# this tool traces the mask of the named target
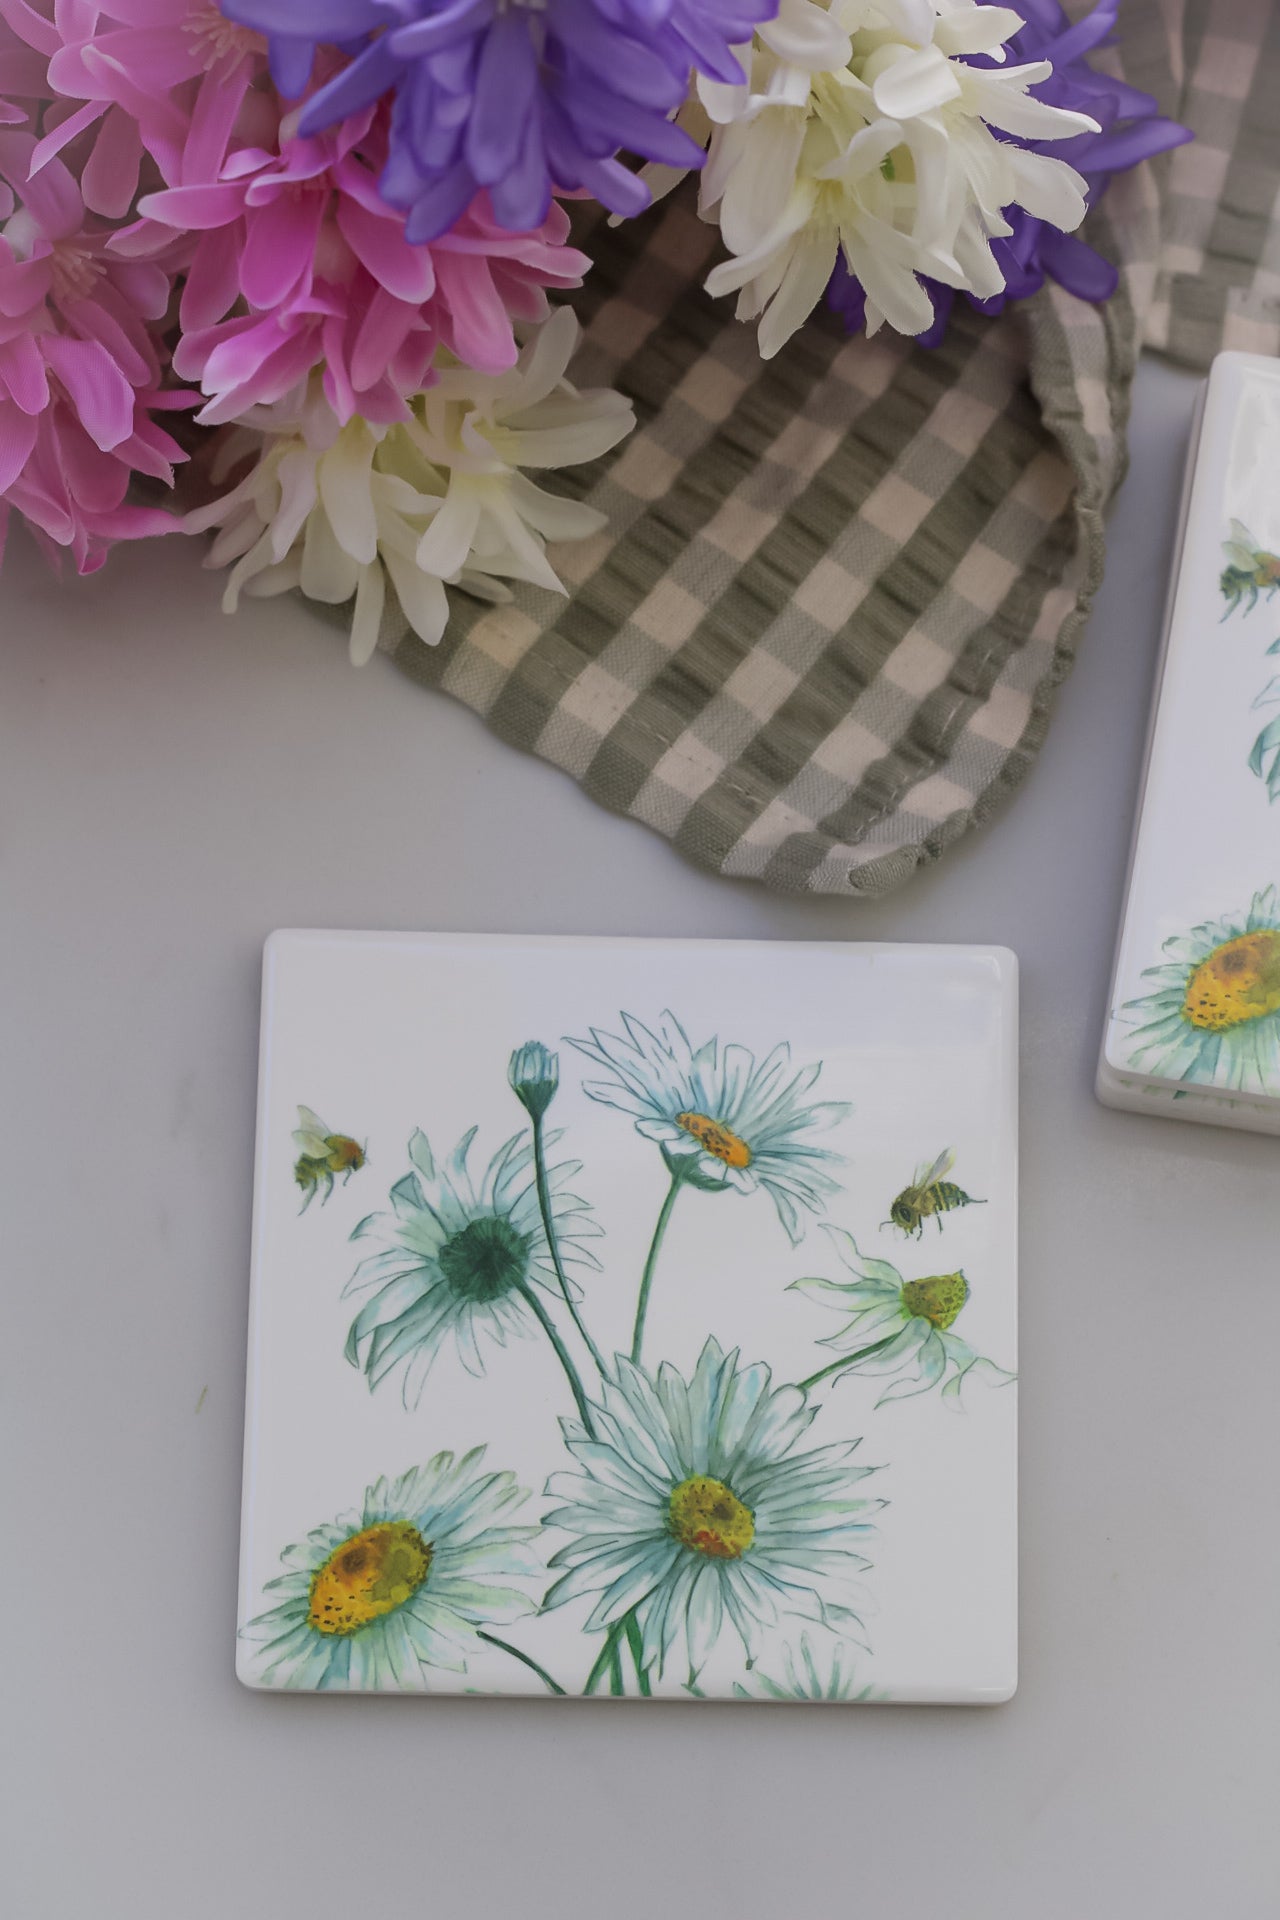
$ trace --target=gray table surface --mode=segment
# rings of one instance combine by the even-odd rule
[[[229,622],[194,544],[119,552],[97,580],[56,585],[16,540],[0,588],[0,868],[5,1569],[1,1582],[9,1787],[0,1799],[0,1834],[14,1920],[290,1920],[342,1914],[461,1916],[952,1916],[960,1920],[1080,1920],[1083,1915],[1246,1920],[1277,1912],[1277,1408],[1279,1196],[1276,1141],[1102,1110],[1091,1090],[1194,381],[1150,364],[1138,380],[1133,467],[1112,519],[1108,578],[1041,762],[1012,808],[936,870],[881,904],[792,900],[699,874],[641,827],[600,812],[561,774],[500,744],[465,710],[415,689],[383,661],[355,677],[330,632],[299,605],[251,603]],[[882,1710],[304,1699],[248,1694],[232,1674],[259,951],[275,925],[1004,942],[1023,966],[1022,1681],[1013,1704],[990,1710]]]

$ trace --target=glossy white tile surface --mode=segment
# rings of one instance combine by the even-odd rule
[[[1280,515],[1280,363],[1267,357],[1225,352],[1212,367],[1184,493],[1180,554],[1171,593],[1132,861],[1098,1075],[1098,1094],[1110,1105],[1280,1134]]]
[[[238,1672],[251,1686],[548,1695],[547,1681],[581,1694],[629,1603],[643,1638],[595,1688],[688,1699],[821,1692],[903,1701],[995,1702],[1016,1680],[1016,962],[1005,950],[829,944],[284,932],[268,942],[264,987]],[[539,1215],[526,1112],[507,1081],[511,1052],[530,1040],[554,1049],[559,1081],[543,1121],[553,1224],[580,1326],[559,1293]],[[485,1450],[442,1518],[428,1478],[369,1496],[374,1483]],[[358,1508],[305,1555],[290,1589],[274,1588],[284,1549]],[[479,1473],[512,1473],[527,1497],[492,1520]],[[637,1340],[638,1282],[667,1196],[673,1195]],[[502,1584],[506,1599],[452,1604],[450,1580]],[[346,1171],[330,1189],[324,1135],[346,1146]],[[528,1525],[531,1537],[505,1553],[496,1525]],[[535,1300],[560,1338],[560,1355],[535,1318]],[[574,1566],[575,1598],[555,1597]],[[464,1166],[448,1158],[472,1132]]]

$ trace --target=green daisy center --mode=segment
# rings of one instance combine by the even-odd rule
[[[941,1332],[952,1326],[969,1297],[969,1286],[962,1272],[952,1274],[929,1277],[905,1283],[902,1289],[902,1305],[909,1316],[923,1318]]]
[[[1280,1011],[1280,929],[1262,929],[1233,939],[1218,946],[1189,976],[1182,1012],[1189,1024],[1206,1031],[1221,1032]]]
[[[488,1216],[474,1219],[447,1240],[437,1254],[438,1263],[454,1293],[471,1302],[488,1303],[513,1290],[526,1278],[530,1241],[502,1217]]]
[[[323,1635],[349,1636],[399,1608],[423,1586],[430,1568],[433,1549],[411,1522],[400,1520],[377,1523],[347,1538],[332,1553],[312,1579],[307,1625]]]
[[[755,1536],[754,1514],[724,1483],[710,1476],[695,1475],[680,1483],[671,1493],[668,1508],[668,1530],[681,1544],[710,1558],[738,1560],[751,1547]]]

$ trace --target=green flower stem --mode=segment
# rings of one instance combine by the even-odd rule
[[[479,1638],[509,1655],[535,1672],[552,1694],[564,1697],[567,1690],[558,1684],[541,1665],[520,1649],[483,1629],[476,1628],[477,1634]]]
[[[610,1694],[615,1697],[622,1697],[625,1692],[619,1641],[615,1639],[612,1645],[610,1663]]]
[[[670,1185],[661,1209],[645,1263],[639,1292],[630,1357],[633,1364],[639,1364],[643,1341],[649,1298],[658,1257],[677,1196],[684,1181],[684,1174],[678,1170],[672,1172]]]
[[[842,1356],[798,1384],[802,1391],[807,1391],[825,1379],[884,1349],[899,1335],[895,1332],[864,1348]]]
[[[651,1697],[651,1687],[648,1671],[642,1660],[643,1641],[634,1607],[624,1618],[622,1623],[634,1665],[640,1693],[644,1697]]]
[[[618,1640],[622,1630],[622,1621],[614,1623],[608,1630],[600,1653],[593,1666],[583,1689],[584,1696],[594,1693],[605,1673],[611,1668],[616,1652]]]
[[[567,1308],[601,1375],[605,1374],[605,1365],[601,1354],[580,1315],[564,1270],[557,1242],[549,1182],[547,1177],[542,1116],[534,1115],[532,1124],[536,1188],[544,1231],[552,1261]]]
[[[593,1439],[595,1431],[586,1397],[576,1368],[550,1316],[527,1282],[518,1282],[517,1290],[535,1315],[551,1343],[568,1379],[582,1424]]]

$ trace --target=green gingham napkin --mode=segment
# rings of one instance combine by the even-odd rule
[[[825,316],[804,327],[772,362],[760,362],[753,333],[699,290],[717,243],[685,192],[630,225],[592,229],[593,272],[575,303],[586,330],[574,380],[617,386],[634,400],[639,428],[615,453],[563,481],[609,516],[608,531],[552,555],[570,599],[523,588],[512,605],[492,609],[457,592],[443,644],[428,649],[390,613],[381,640],[406,673],[476,709],[502,738],[567,770],[595,800],[647,823],[704,866],[785,889],[864,895],[891,890],[983,819],[1024,777],[1042,741],[1102,571],[1105,506],[1124,469],[1124,430],[1137,351],[1143,341],[1198,367],[1222,346],[1280,351],[1280,27],[1267,0],[1127,0],[1115,60],[1198,140],[1115,181],[1089,231],[1123,266],[1119,292],[1100,310],[1053,289],[992,322],[957,306],[944,346],[929,352],[893,337],[848,338]]]

